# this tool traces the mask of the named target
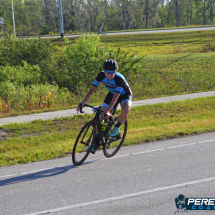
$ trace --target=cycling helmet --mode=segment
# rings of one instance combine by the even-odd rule
[[[111,59],[104,61],[103,65],[103,69],[106,70],[114,70],[114,71],[118,69],[118,65],[117,62]]]

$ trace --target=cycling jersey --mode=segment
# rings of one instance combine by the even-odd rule
[[[109,91],[113,94],[116,92],[120,93],[120,96],[125,94],[130,95],[132,95],[132,92],[125,78],[122,74],[116,72],[116,73],[113,79],[109,80],[106,77],[104,71],[101,71],[97,76],[93,84],[97,88],[101,81]]]

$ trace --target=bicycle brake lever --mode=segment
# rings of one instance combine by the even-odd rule
[[[80,111],[80,113],[84,113],[84,111],[82,111],[82,107],[81,106],[83,105],[79,105]]]

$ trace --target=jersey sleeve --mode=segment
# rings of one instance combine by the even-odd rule
[[[98,87],[100,83],[105,77],[104,72],[100,72],[97,76],[93,83],[93,86]]]
[[[123,88],[123,79],[118,77],[117,77],[115,81],[116,86],[115,91],[115,92],[120,93],[122,92]]]

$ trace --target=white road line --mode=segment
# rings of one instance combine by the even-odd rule
[[[26,215],[41,215],[43,214],[56,212],[66,210],[75,208],[88,206],[96,204],[104,203],[112,201],[119,200],[127,198],[134,197],[150,193],[152,193],[167,190],[172,189],[189,185],[192,185],[200,183],[207,182],[215,180],[215,177],[210,177],[212,178],[203,179],[195,181],[183,183],[184,184],[178,184],[165,187],[158,188],[140,192],[129,194],[126,195],[109,198],[95,201],[84,203],[74,205],[52,209],[29,214]]]
[[[215,142],[215,139],[214,139],[212,140],[211,140],[199,142],[192,143],[186,144],[175,146],[167,147],[153,150],[140,152],[127,154],[125,155],[117,156],[110,158],[96,159],[98,160],[88,161],[84,163],[92,163],[96,161],[108,161],[108,160],[120,158],[135,155],[147,153],[150,153],[164,150],[169,149],[173,149],[177,148],[190,146],[198,144],[208,143],[211,142]],[[57,167],[50,168],[37,170],[26,172],[14,174],[2,176],[0,176],[0,178],[4,178],[18,176],[24,175],[32,173],[36,173],[42,171],[51,170],[56,168],[60,168],[71,167],[75,166],[72,164],[70,165],[69,165]]]
[[[183,147],[190,146],[198,144],[213,142],[215,141],[215,140],[207,140],[209,141],[205,141],[192,143],[181,145],[169,147],[167,147],[159,149],[152,150],[148,151],[133,153],[125,155],[118,156],[110,158],[108,159],[114,159],[128,156],[141,154],[154,152],[159,151],[165,150],[168,149],[173,149]]]

